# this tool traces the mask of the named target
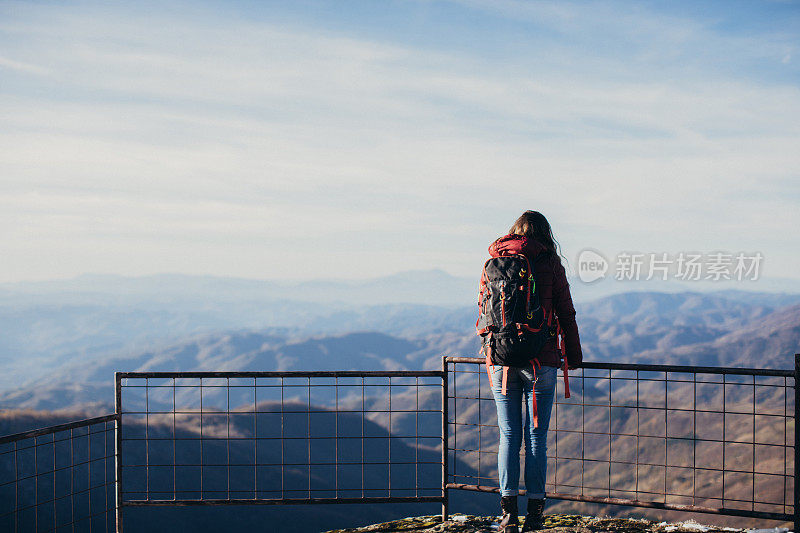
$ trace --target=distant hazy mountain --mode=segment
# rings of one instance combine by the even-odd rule
[[[476,355],[479,344],[473,328],[475,308],[451,309],[396,305],[369,307],[310,319],[303,328],[231,331],[196,335],[143,350],[113,350],[76,357],[25,382],[17,376],[16,386],[0,391],[0,407],[42,409],[86,405],[96,402],[112,402],[112,379],[115,371],[261,370],[406,369],[438,368],[442,354]],[[800,304],[773,307],[766,295],[754,294],[748,299],[740,295],[687,293],[673,294],[637,292],[617,295],[578,305],[578,320],[585,360],[776,368],[793,368],[793,354],[800,350]],[[777,299],[782,304],[799,298],[782,296]],[[353,329],[363,332],[336,333]]]
[[[753,294],[751,298],[744,298],[741,293],[721,293],[713,294],[684,293],[676,294],[648,293],[630,293],[612,296],[577,306],[582,345],[587,360],[767,368],[793,368],[793,354],[800,352],[800,305],[769,306],[767,295]],[[797,298],[784,295],[777,298],[778,303],[797,302]]]
[[[201,336],[154,351],[123,355],[97,357],[88,361],[77,361],[22,388],[3,393],[0,405],[39,409],[51,409],[103,401],[110,407],[113,396],[113,376],[115,371],[176,371],[185,370],[212,371],[246,370],[259,371],[282,370],[390,370],[420,368],[426,359],[436,356],[424,341],[403,339],[379,333],[358,333],[329,337],[310,337],[302,339],[252,332],[239,332],[226,334]]]
[[[0,283],[0,304],[17,303],[20,296],[26,296],[31,303],[59,303],[72,305],[105,303],[130,304],[134,303],[203,301],[218,302],[265,301],[288,301],[318,303],[383,304],[392,303],[420,303],[443,306],[464,304],[471,299],[476,285],[476,280],[452,276],[443,271],[434,269],[427,271],[412,271],[360,280],[335,280],[279,281],[176,274],[162,274],[138,277],[89,274],[63,280],[9,283]]]
[[[96,358],[157,351],[195,336],[236,330],[279,331],[283,336],[335,335],[358,331],[375,331],[405,338],[424,338],[431,335],[450,337],[455,332],[469,332],[475,318],[475,279],[454,277],[440,270],[401,273],[362,280],[311,280],[298,283],[170,274],[136,277],[105,275],[86,275],[66,280],[0,284],[0,392],[17,386],[74,362],[87,362]],[[613,314],[631,317],[647,312],[645,308],[629,314],[625,298],[639,301],[632,295],[593,306],[590,302],[619,291],[639,291],[641,301],[650,301],[643,289],[657,288],[672,294],[685,287],[707,290],[728,287],[724,292],[704,293],[746,306],[761,305],[763,313],[800,301],[797,294],[757,293],[729,290],[734,287],[773,287],[778,282],[765,280],[743,284],[647,282],[620,282],[608,279],[589,285],[573,279],[572,290],[575,301],[591,306],[579,318],[589,328],[593,313],[605,314],[602,323],[612,326],[604,338],[617,333],[626,336],[609,317]],[[689,321],[671,335],[682,342],[708,340],[709,316],[703,315],[703,328]],[[798,284],[787,280],[776,285],[789,292]],[[653,312],[671,312],[662,301]],[[629,348],[648,343],[640,336]],[[705,300],[697,300],[699,315]],[[442,349],[449,349],[448,344],[439,342]]]
[[[743,366],[759,368],[776,368],[791,369],[794,365],[794,354],[800,353],[800,304],[779,309],[761,318],[753,320],[718,337],[690,344],[669,346],[663,345],[655,349],[642,351],[633,358],[634,361],[666,360],[676,364],[699,364],[715,366]]]
[[[412,303],[436,306],[457,306],[471,304],[475,298],[480,268],[478,264],[474,277],[457,277],[439,269],[402,272],[386,276],[372,276],[361,280],[318,279],[299,281],[260,280],[225,277],[176,274],[160,274],[136,277],[104,274],[86,274],[69,279],[31,282],[0,283],[0,306],[27,304],[95,305],[100,304],[130,305],[138,303],[153,303],[271,301],[370,304]],[[620,281],[611,276],[587,285],[574,277],[569,277],[575,301],[585,301],[625,292],[758,292],[770,294],[800,294],[800,280],[763,277],[756,281],[692,281],[662,280]]]
[[[362,281],[312,281],[291,283],[202,276],[160,275],[137,278],[118,276],[87,275],[60,281],[0,284],[0,390],[13,386],[70,362],[90,360],[99,355],[123,352],[143,352],[199,334],[239,329],[287,328],[294,331],[325,333],[343,333],[361,330],[380,331],[407,336],[422,329],[434,331],[449,320],[448,313],[458,304],[469,302],[474,283],[436,271],[412,272]]]

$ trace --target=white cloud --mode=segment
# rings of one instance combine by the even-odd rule
[[[148,14],[88,13],[76,9],[29,6],[0,29],[0,44],[27,64],[43,65],[53,81],[9,91],[0,104],[0,186],[3,192],[1,245],[25,260],[0,269],[0,280],[98,270],[139,273],[167,270],[266,277],[288,273],[267,265],[262,243],[315,242],[313,248],[292,254],[317,254],[341,268],[340,249],[357,250],[368,262],[382,266],[391,255],[393,269],[426,268],[431,260],[458,274],[474,270],[467,247],[479,262],[486,240],[505,229],[520,210],[536,206],[574,233],[561,241],[608,250],[648,246],[717,248],[761,241],[779,251],[796,244],[787,229],[798,224],[796,185],[783,186],[782,193],[755,198],[747,191],[772,190],[772,183],[793,183],[800,171],[799,141],[800,93],[796,87],[715,74],[704,77],[673,65],[666,76],[654,68],[631,78],[621,57],[581,58],[562,41],[507,66],[479,56],[338,35],[311,27],[282,27],[239,20],[210,20],[192,15],[155,22]],[[651,29],[659,42],[702,41],[708,34],[699,22],[677,31],[639,11],[622,17],[620,28],[635,23],[634,38]],[[598,20],[559,3],[535,4],[535,15],[563,31],[575,32]],[[37,251],[63,256],[65,261],[32,271]],[[101,242],[115,247],[119,262],[87,252]],[[213,261],[195,261],[201,247],[214,248]],[[491,4],[514,14],[525,4]],[[133,264],[124,248],[142,250]],[[641,58],[655,51],[645,44],[636,53]],[[541,68],[519,69],[522,60],[533,66],[541,59]]]
[[[9,69],[30,74],[41,75],[48,75],[49,73],[48,69],[43,68],[39,66],[27,63],[17,61],[4,57],[0,56],[0,72],[4,69]]]

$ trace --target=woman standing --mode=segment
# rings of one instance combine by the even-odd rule
[[[527,511],[522,532],[542,529],[545,500],[545,486],[547,462],[547,434],[562,351],[557,344],[557,336],[546,341],[536,357],[540,366],[506,367],[495,365],[489,367],[500,435],[498,466],[501,495],[502,517],[499,530],[508,533],[519,533],[517,500],[520,471],[519,451],[524,436],[525,460],[524,478],[527,496]],[[560,326],[565,358],[569,368],[578,368],[583,361],[574,309],[567,279],[550,225],[544,216],[536,211],[526,211],[513,225],[507,235],[495,241],[488,249],[493,257],[521,254],[527,258],[535,278],[535,290],[545,314],[556,317]],[[526,407],[523,418],[522,408],[523,402]]]

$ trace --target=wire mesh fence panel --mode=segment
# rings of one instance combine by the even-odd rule
[[[116,418],[114,414],[0,437],[0,531],[17,532],[77,531],[82,532],[102,532],[115,531],[114,458],[114,424]]]
[[[123,505],[203,505],[235,503],[275,504],[288,503],[343,503],[376,501],[419,502],[443,502],[441,446],[442,442],[443,414],[441,393],[443,377],[442,371],[390,371],[382,372],[265,372],[117,373],[117,385],[121,400],[121,494]]]
[[[548,473],[545,487],[550,498],[729,514],[791,521],[794,514],[794,420],[795,382],[794,371],[742,369],[719,369],[704,367],[587,363],[569,377],[571,398],[564,398],[564,383],[558,379],[548,435]],[[448,357],[448,444],[450,469],[447,482],[450,488],[498,492],[497,453],[499,438],[495,405],[483,359]],[[519,454],[524,462],[524,444]]]
[[[494,397],[480,358],[445,357],[441,371],[331,372],[164,372],[116,373],[116,414],[0,437],[0,528],[4,531],[113,531],[121,525],[120,506],[396,502],[440,502],[447,514],[447,488],[497,492],[498,427]],[[791,521],[795,511],[795,372],[674,366],[587,363],[570,378],[571,399],[564,399],[563,383],[558,380],[548,436],[547,495],[552,498],[724,514]]]

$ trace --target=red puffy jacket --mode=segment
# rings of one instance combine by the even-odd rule
[[[511,234],[498,239],[490,245],[489,252],[492,257],[505,255],[524,254],[532,264],[536,281],[536,289],[539,294],[540,302],[547,314],[554,311],[562,330],[566,356],[569,368],[578,368],[582,362],[582,354],[574,307],[565,271],[558,256],[548,251],[545,246],[536,240],[517,235]],[[538,358],[542,365],[560,367],[560,353],[554,340],[548,340],[543,347]]]

